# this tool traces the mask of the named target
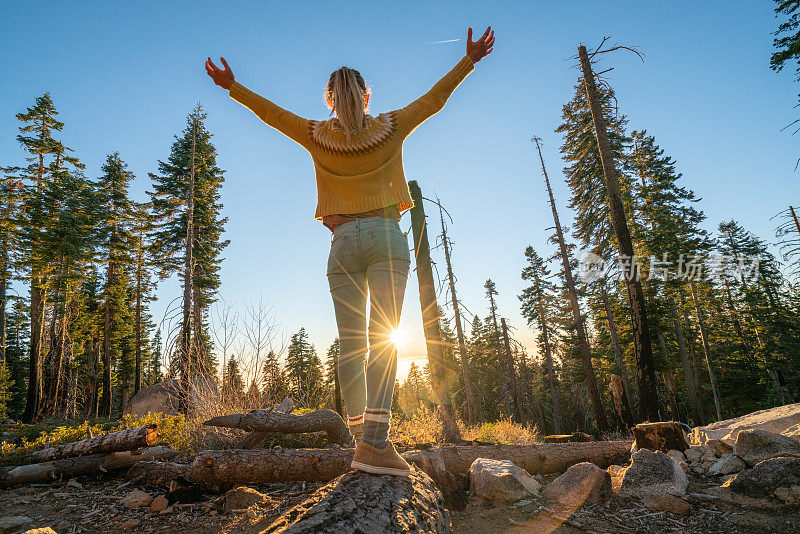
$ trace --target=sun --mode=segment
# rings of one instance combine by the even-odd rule
[[[403,347],[407,341],[408,336],[406,332],[398,328],[391,333],[390,338],[391,342],[398,348]]]

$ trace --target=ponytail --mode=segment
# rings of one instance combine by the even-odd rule
[[[332,73],[326,86],[325,97],[328,106],[338,119],[346,136],[363,129],[365,125],[365,105],[367,98],[368,90],[362,76],[357,70],[346,67],[342,67]]]

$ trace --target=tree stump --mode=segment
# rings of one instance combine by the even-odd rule
[[[345,474],[315,492],[309,499],[290,510],[264,531],[264,533],[299,534],[329,533],[334,534],[377,533],[450,533],[450,519],[442,495],[428,476],[413,465],[411,475],[405,478],[387,475],[373,475],[356,471]]]
[[[633,430],[637,449],[648,449],[652,451],[658,451],[667,452],[671,450],[685,451],[688,447],[682,423],[674,422],[657,422],[655,423],[642,423],[635,426]]]

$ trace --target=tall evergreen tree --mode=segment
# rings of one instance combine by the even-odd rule
[[[26,422],[32,422],[40,413],[43,390],[43,362],[45,309],[48,275],[51,267],[42,253],[42,243],[49,216],[42,201],[42,196],[48,180],[53,180],[64,169],[80,170],[84,166],[71,154],[71,150],[54,137],[65,125],[56,118],[58,113],[48,92],[36,99],[34,105],[15,117],[24,124],[19,129],[18,141],[27,155],[28,165],[8,169],[13,176],[25,184],[23,215],[19,223],[20,230],[21,268],[29,275],[30,287],[30,328],[29,375],[26,408],[22,418]]]
[[[159,273],[163,278],[177,272],[184,285],[184,319],[180,335],[182,346],[191,347],[188,368],[183,370],[182,378],[186,381],[193,368],[205,374],[213,368],[213,348],[206,329],[208,307],[214,300],[220,284],[219,273],[222,252],[229,242],[221,238],[226,220],[220,216],[221,208],[220,195],[225,173],[216,164],[217,151],[211,141],[212,135],[204,125],[206,115],[199,104],[187,118],[187,125],[174,141],[169,158],[165,161],[159,161],[159,174],[150,174],[154,186],[150,196],[156,225],[152,235],[152,246],[160,258]],[[187,231],[192,237],[187,242]],[[188,260],[188,270],[184,267]]]

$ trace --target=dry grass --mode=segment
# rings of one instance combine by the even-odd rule
[[[497,421],[468,427],[459,421],[459,427],[463,439],[480,441],[501,444],[528,445],[537,442],[538,432],[536,426],[516,424],[509,418]]]

